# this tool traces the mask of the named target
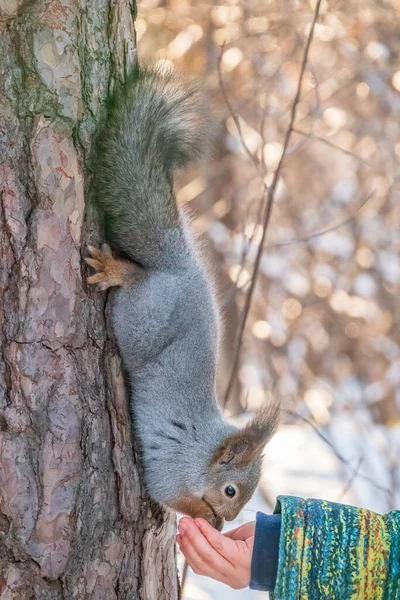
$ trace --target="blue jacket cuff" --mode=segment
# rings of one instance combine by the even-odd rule
[[[250,588],[255,590],[266,591],[273,591],[275,586],[277,576],[281,522],[281,514],[268,515],[258,512],[256,518],[256,526],[251,568],[251,575]]]

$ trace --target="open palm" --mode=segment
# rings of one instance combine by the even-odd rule
[[[182,552],[193,570],[196,574],[205,575],[226,584],[235,589],[240,589],[248,586],[250,582],[251,564],[254,541],[255,522],[247,523],[225,534],[219,532],[203,519],[193,519],[185,517],[180,520],[178,527],[179,533],[177,540]]]

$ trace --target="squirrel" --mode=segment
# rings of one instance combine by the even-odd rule
[[[218,404],[216,390],[216,370],[219,341],[219,314],[212,284],[183,209],[177,206],[174,191],[173,172],[189,165],[206,153],[211,135],[206,98],[199,83],[183,79],[174,67],[161,63],[151,66],[138,65],[111,98],[107,117],[99,137],[94,186],[94,201],[103,217],[106,244],[100,249],[89,246],[90,256],[85,261],[97,272],[87,278],[89,284],[99,284],[101,290],[116,288],[111,295],[111,321],[130,386],[130,408],[135,430],[138,435],[146,488],[151,498],[168,507],[195,518],[201,516],[220,531],[225,520],[233,520],[253,494],[260,478],[263,448],[277,429],[280,409],[276,403],[259,411],[242,430],[225,421]]]

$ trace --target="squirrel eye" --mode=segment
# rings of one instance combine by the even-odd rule
[[[225,494],[229,497],[231,498],[235,496],[236,492],[235,488],[231,485],[228,485],[225,489]]]

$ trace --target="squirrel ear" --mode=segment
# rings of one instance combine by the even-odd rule
[[[249,435],[243,430],[229,435],[215,452],[210,463],[215,464],[225,465],[234,464],[244,464],[248,462],[252,459],[254,448],[254,444]]]
[[[266,444],[272,437],[278,428],[280,420],[280,405],[276,402],[266,407],[263,407],[257,411],[252,420],[241,430],[234,432],[226,438],[215,452],[211,460],[211,464],[230,465],[244,465],[249,463],[255,458],[261,455],[263,449]]]
[[[281,419],[281,415],[280,404],[276,401],[269,405],[260,408],[256,413],[252,420],[245,427],[244,432],[248,433],[259,453],[261,453],[263,448],[276,432],[279,426]]]

